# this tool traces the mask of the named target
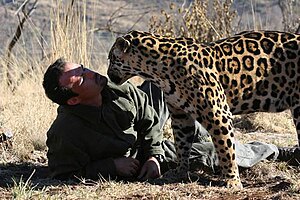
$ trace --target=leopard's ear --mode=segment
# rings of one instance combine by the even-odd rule
[[[120,52],[118,53],[127,53],[129,50],[131,45],[130,42],[123,37],[118,37],[116,40],[115,44],[115,48]]]

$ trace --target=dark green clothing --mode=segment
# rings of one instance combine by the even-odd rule
[[[58,109],[58,115],[47,133],[48,159],[48,163],[52,177],[61,178],[67,178],[75,175],[93,179],[97,179],[100,173],[103,177],[116,177],[116,170],[113,159],[122,156],[147,159],[150,155],[164,154],[161,144],[163,138],[162,134],[159,130],[159,120],[157,115],[153,108],[148,105],[149,101],[147,95],[130,83],[126,83],[121,86],[117,86],[109,82],[102,92],[102,106],[96,107],[83,105],[69,106],[60,106]]]

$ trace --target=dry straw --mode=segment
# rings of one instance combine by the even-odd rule
[[[233,33],[233,24],[232,22],[236,16],[236,11],[231,9],[233,2],[232,0],[228,0],[224,1],[216,0],[212,1],[206,0],[196,0],[187,7],[183,6],[179,7],[174,4],[170,4],[169,10],[162,10],[161,13],[163,17],[154,16],[150,19],[149,28],[151,32],[153,32],[169,36],[178,36],[190,37],[194,38],[199,42],[208,42],[228,36]]]
[[[51,42],[41,41],[40,46],[36,46],[32,49],[41,49],[45,53],[41,55],[23,47],[18,41],[11,50],[10,55],[7,54],[0,57],[1,75],[0,82],[1,80],[0,91],[1,95],[0,102],[0,129],[4,131],[10,131],[14,134],[13,139],[13,147],[12,151],[16,159],[25,160],[30,157],[30,153],[34,150],[46,150],[46,133],[52,122],[55,118],[57,105],[53,104],[45,97],[42,85],[43,74],[47,66],[52,62],[59,57],[64,57],[68,60],[89,65],[91,60],[91,53],[93,45],[93,39],[90,35],[89,29],[93,29],[93,23],[88,24],[85,16],[87,12],[86,5],[86,1],[75,2],[71,1],[64,2],[59,0],[53,0],[50,17],[51,27]],[[24,26],[30,30],[32,38],[26,40],[27,42],[41,40],[41,34],[36,31],[37,28],[29,19]],[[19,37],[22,38],[22,33],[26,30],[22,29]],[[10,76],[8,77],[6,72],[9,72]]]

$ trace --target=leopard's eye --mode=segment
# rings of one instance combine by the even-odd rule
[[[109,57],[109,60],[112,61],[116,60],[116,56],[115,55],[111,53]]]

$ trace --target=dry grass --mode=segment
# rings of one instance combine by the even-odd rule
[[[73,62],[80,63],[84,63],[89,66],[90,64],[91,50],[93,43],[93,37],[89,37],[87,22],[85,18],[87,14],[86,1],[82,1],[82,3],[73,3],[73,1],[69,1],[67,6],[65,2],[59,1],[53,1],[58,6],[52,10],[50,15],[51,19],[51,45],[52,49],[51,53],[54,58],[63,57]],[[93,25],[90,29],[94,29]]]
[[[73,4],[71,0],[66,3],[58,0],[53,0],[51,4],[56,5],[50,10],[51,22],[51,40],[46,47],[39,46],[38,48],[44,48],[43,51],[48,52],[45,57],[32,57],[33,54],[28,49],[22,48],[22,45],[16,46],[16,49],[10,58],[5,56],[0,57],[0,65],[4,67],[1,80],[1,86],[0,90],[2,97],[0,100],[0,109],[1,107],[0,122],[1,128],[5,131],[12,131],[14,134],[14,145],[13,150],[19,159],[25,160],[33,150],[42,150],[46,149],[45,140],[47,139],[45,134],[54,118],[56,113],[57,106],[49,101],[45,96],[42,86],[42,79],[45,68],[52,62],[59,57],[64,57],[68,60],[80,63],[84,63],[88,66],[91,66],[91,56],[93,44],[93,37],[90,37],[89,30],[93,29],[93,23],[90,23],[88,28],[86,17],[86,1]],[[7,63],[10,63],[10,72],[13,76],[12,85],[7,85],[6,69]],[[39,34],[32,34],[33,40],[39,38]],[[93,62],[104,63],[96,60]],[[97,66],[100,70],[101,65]]]
[[[14,133],[14,141],[13,149],[16,155],[22,160],[26,160],[28,158],[28,154],[35,149],[38,150],[42,150],[46,149],[45,142],[46,137],[45,134],[40,134],[46,132],[50,122],[54,119],[55,115],[54,111],[56,106],[48,101],[45,97],[40,87],[40,83],[33,83],[29,80],[24,80],[18,87],[18,88],[13,94],[8,90],[1,90],[1,93],[10,96],[19,98],[3,98],[2,105],[3,110],[1,113],[1,120],[3,123],[3,129],[11,131]]]
[[[281,147],[294,146],[298,144],[297,140],[297,136],[296,129],[291,116],[290,111],[285,111],[281,113],[257,113],[245,115],[238,115],[234,117],[234,125],[236,129],[236,135],[238,139],[242,142],[247,142],[255,140],[261,141],[274,144]]]
[[[233,33],[233,25],[232,21],[236,16],[236,11],[231,9],[233,0],[225,1],[215,0],[211,1],[207,0],[195,0],[190,6],[186,7],[179,7],[173,3],[170,4],[169,10],[164,9],[161,11],[162,17],[156,15],[151,18],[149,23],[150,31],[153,32],[164,35],[181,37],[181,36],[194,38],[199,42],[206,42],[211,41],[222,38],[228,36]]]
[[[0,148],[0,194],[3,199],[130,199],[260,199],[294,199],[299,196],[299,169],[290,167],[282,163],[264,162],[242,173],[242,180],[246,188],[240,192],[228,190],[218,186],[207,187],[211,184],[219,182],[217,176],[204,174],[203,172],[197,172],[200,177],[199,182],[171,184],[160,186],[147,183],[126,183],[111,181],[102,181],[91,183],[83,181],[79,184],[51,180],[45,176],[44,169],[46,165],[46,132],[56,115],[57,106],[49,101],[45,96],[41,86],[44,69],[55,59],[62,56],[74,62],[84,63],[99,71],[104,73],[106,61],[92,54],[96,44],[101,44],[94,38],[95,21],[90,21],[84,16],[87,14],[91,15],[99,11],[92,5],[88,11],[86,6],[98,1],[66,1],[52,0],[52,7],[48,10],[50,14],[51,28],[50,40],[39,42],[40,46],[35,46],[29,50],[22,42],[18,43],[9,59],[5,54],[0,56],[1,75],[0,82],[0,128],[2,132],[11,131],[14,135],[12,148]],[[151,31],[177,36],[184,36],[193,37],[202,42],[209,41],[232,34],[236,31],[233,24],[237,19],[237,14],[235,10],[231,10],[232,1],[221,1],[195,0],[193,4],[188,7],[172,4],[162,11],[162,18],[159,13],[154,13],[149,25]],[[295,132],[289,113],[284,112],[280,114],[266,114],[238,116],[236,121],[237,137],[242,140],[246,141],[257,139],[284,146],[295,144],[296,139]],[[30,37],[27,41],[41,41],[41,34],[36,31],[37,27],[29,21],[30,25]],[[8,61],[10,63],[14,86],[8,86],[6,73]],[[44,52],[43,56],[35,52],[40,50]],[[290,19],[287,12],[285,22]],[[250,128],[246,129],[247,124]]]
[[[230,190],[219,186],[215,186],[218,182],[218,178],[214,176],[205,174],[198,172],[199,182],[195,181],[183,183],[178,183],[163,185],[154,185],[147,183],[127,183],[112,181],[89,182],[85,181],[78,184],[70,183],[50,182],[46,180],[33,180],[24,178],[15,182],[10,191],[15,199],[104,199],[229,199],[274,199],[292,199],[299,198],[300,187],[299,182],[299,169],[292,168],[283,164],[267,163],[260,163],[252,168],[241,172],[242,176],[242,181],[245,187],[242,191]],[[42,183],[51,183],[50,187]],[[4,198],[6,193],[3,190]]]

